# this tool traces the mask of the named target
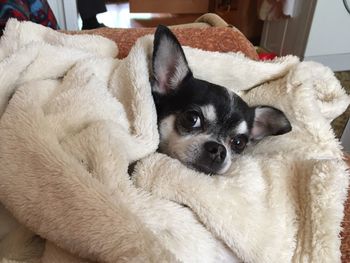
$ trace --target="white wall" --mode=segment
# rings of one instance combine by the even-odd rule
[[[60,0],[47,0],[56,18],[60,28],[63,29],[65,29],[65,19],[64,15],[63,2]]]
[[[350,15],[345,8],[342,0],[318,0],[316,6],[306,47],[304,56],[305,60],[315,60],[320,62],[329,66],[334,70],[350,70]],[[348,0],[349,4],[350,6],[350,1]]]
[[[74,0],[48,0],[48,2],[54,14],[61,29],[70,30],[78,30],[78,14],[77,10],[76,1]]]
[[[265,21],[260,45],[267,50],[274,52],[281,56],[291,54],[302,57],[304,56],[305,48],[308,37],[317,0],[296,0],[295,2],[294,13],[292,17],[288,18],[271,21]]]

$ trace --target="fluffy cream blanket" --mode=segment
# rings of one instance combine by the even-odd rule
[[[340,262],[339,236],[348,179],[340,145],[334,137],[330,124],[331,120],[343,112],[349,103],[349,99],[329,68],[310,62],[300,62],[290,55],[270,62],[251,61],[240,54],[223,54],[185,48],[185,52],[195,76],[224,86],[238,93],[251,105],[260,104],[270,105],[283,110],[291,122],[293,131],[285,135],[267,138],[235,159],[231,169],[224,175],[210,177],[188,169],[175,160],[155,152],[159,141],[154,107],[149,80],[149,65],[152,52],[152,35],[139,39],[125,60],[114,59],[118,50],[114,43],[101,37],[82,35],[66,35],[31,23],[12,20],[8,24],[0,43],[0,200],[6,210],[2,208],[0,254],[10,260],[39,259],[43,262],[80,262],[84,259],[101,262],[231,262],[236,256],[245,262]],[[47,242],[33,242],[39,238],[10,221],[6,209],[20,222]],[[41,253],[28,252],[31,243],[45,244]],[[31,236],[22,247],[15,241],[17,236]],[[128,165],[138,160],[131,177],[128,173]],[[25,252],[17,255],[13,248],[24,248]]]

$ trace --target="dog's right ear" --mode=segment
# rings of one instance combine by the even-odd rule
[[[152,91],[162,94],[167,94],[177,89],[181,83],[187,76],[192,75],[190,70],[183,50],[179,42],[173,33],[165,26],[159,25],[156,30],[154,38],[154,44],[152,64],[153,76]]]

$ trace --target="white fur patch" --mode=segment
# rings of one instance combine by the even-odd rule
[[[200,107],[205,118],[206,119],[212,122],[216,121],[217,117],[216,111],[213,105],[206,105],[201,107]]]
[[[175,117],[174,115],[171,115],[167,117],[160,122],[159,131],[161,140],[167,140],[174,131],[174,127]]]
[[[243,122],[239,123],[235,129],[236,134],[244,134],[248,132],[248,128],[247,123],[246,121],[241,121]]]

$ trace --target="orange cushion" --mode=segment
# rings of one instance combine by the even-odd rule
[[[235,52],[242,51],[246,56],[257,60],[258,57],[254,47],[244,35],[237,29],[229,27],[209,27],[205,28],[173,28],[172,30],[178,38],[181,44],[183,45],[210,51],[231,52]],[[153,34],[155,30],[154,28],[141,28],[127,29],[105,28],[101,28],[93,30],[74,32],[76,35],[81,33],[101,35],[114,41],[118,44],[119,50],[118,58],[122,58],[126,57],[134,43],[138,38],[147,34]]]

